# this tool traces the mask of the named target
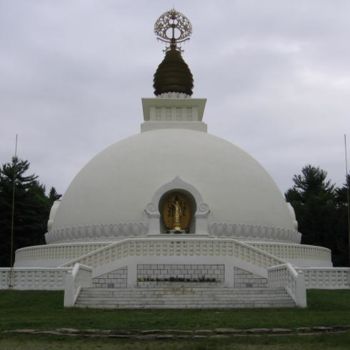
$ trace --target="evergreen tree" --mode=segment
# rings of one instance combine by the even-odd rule
[[[336,260],[333,262],[337,265],[346,266],[350,266],[349,245],[349,230],[348,225],[349,213],[348,200],[350,185],[350,174],[348,174],[346,178],[346,183],[340,188],[336,189],[337,218],[336,225],[336,250],[335,254]]]
[[[287,201],[291,203],[294,208],[299,225],[299,230],[302,234],[302,243],[307,244],[324,246],[329,248],[334,252],[336,249],[335,228],[337,215],[336,208],[336,193],[334,185],[327,179],[327,174],[324,170],[307,164],[302,170],[301,174],[293,176],[294,186],[285,193]]]
[[[45,193],[45,187],[39,183],[37,176],[33,174],[29,175],[26,174],[30,166],[29,162],[13,157],[11,163],[3,164],[0,168],[0,239],[1,243],[0,248],[0,266],[10,266],[11,225],[13,186],[14,188],[14,203],[15,207],[14,214],[14,251],[19,248],[31,245],[44,244],[44,232],[45,234],[50,209],[53,202],[58,195],[55,189],[51,189],[49,198]]]
[[[55,188],[53,187],[52,186],[49,192],[49,198],[52,205],[56,200],[60,199],[62,195],[58,194]]]

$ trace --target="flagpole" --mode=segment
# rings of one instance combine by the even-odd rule
[[[15,194],[16,184],[17,168],[16,170],[17,162],[17,150],[18,140],[18,136],[16,133],[15,143],[15,147],[14,160],[13,169],[12,198],[11,219],[11,227],[10,248],[10,265],[9,282],[8,284],[9,288],[13,288],[14,284],[13,283],[13,267],[14,263],[13,259],[14,251],[14,225],[15,203]]]
[[[344,134],[344,138],[345,158],[345,177],[347,197],[347,218],[348,238],[348,263],[350,267],[350,184],[348,184],[348,174],[349,176],[348,169],[348,164],[347,145],[347,136],[348,135]]]

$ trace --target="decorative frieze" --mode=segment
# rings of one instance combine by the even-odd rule
[[[221,237],[231,237],[236,239],[249,240],[262,240],[280,242],[285,242],[300,243],[301,235],[299,232],[282,228],[246,224],[224,223],[211,222],[209,225],[209,233],[216,236]]]
[[[166,107],[153,107],[150,111],[150,120],[151,122],[156,121],[170,121],[174,122],[181,121],[190,122],[188,121],[196,120],[197,110],[192,108],[180,107],[164,108]]]
[[[157,98],[170,99],[168,98],[178,99],[191,98],[191,96],[187,94],[183,93],[175,92],[166,92],[161,94],[156,97]]]
[[[60,228],[46,233],[45,238],[47,243],[63,242],[86,241],[104,241],[120,239],[124,237],[136,237],[144,235],[148,232],[148,225],[144,222],[131,222],[127,223],[109,224],[91,225]]]

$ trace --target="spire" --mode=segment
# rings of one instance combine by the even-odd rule
[[[168,44],[165,50],[165,57],[158,67],[156,72],[154,75],[154,82],[153,86],[155,95],[158,96],[164,93],[172,93],[170,92],[182,93],[191,96],[193,87],[193,76],[188,66],[181,56],[182,49],[177,45],[188,40],[192,32],[192,27],[190,21],[182,14],[173,9],[172,9],[159,17],[154,26],[154,31],[158,39]]]

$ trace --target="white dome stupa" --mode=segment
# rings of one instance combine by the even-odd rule
[[[168,303],[169,284],[175,288],[174,301],[179,300],[178,281],[183,292],[192,287],[194,302],[187,300],[187,307],[232,307],[237,301],[229,302],[227,298],[236,298],[231,289],[244,288],[240,302],[245,303],[246,288],[255,289],[256,294],[244,305],[261,307],[306,305],[305,283],[312,283],[320,276],[314,267],[322,267],[325,274],[333,273],[330,250],[322,247],[302,245],[293,208],[287,203],[272,178],[256,160],[238,147],[222,139],[207,133],[207,125],[202,121],[206,102],[204,98],[192,98],[193,82],[192,73],[183,59],[179,43],[187,39],[192,28],[187,18],[176,10],[169,10],[156,21],[155,32],[160,39],[168,43],[163,60],[158,67],[154,76],[154,98],[142,98],[143,120],[140,133],[111,145],[92,159],[76,176],[60,201],[55,202],[51,210],[46,237],[47,245],[23,248],[16,251],[16,268],[32,267],[43,268],[44,283],[54,276],[48,268],[55,268],[62,288],[63,274],[70,274],[66,280],[65,289],[70,296],[64,304],[72,307],[81,301],[77,300],[81,286],[90,296],[87,306],[95,307],[106,306],[99,298],[105,288],[114,288],[112,305],[122,306],[127,294],[131,307],[177,307],[182,304]],[[203,296],[205,285],[213,300],[208,304]],[[276,292],[281,293],[280,286],[289,299],[287,304],[283,295],[276,299]],[[117,289],[128,288],[119,301]],[[221,305],[215,298],[224,292]],[[342,271],[341,278],[339,286],[347,279]],[[304,281],[302,268],[307,274],[308,282]],[[325,276],[319,284],[332,280]],[[266,302],[266,291],[272,293]]]

